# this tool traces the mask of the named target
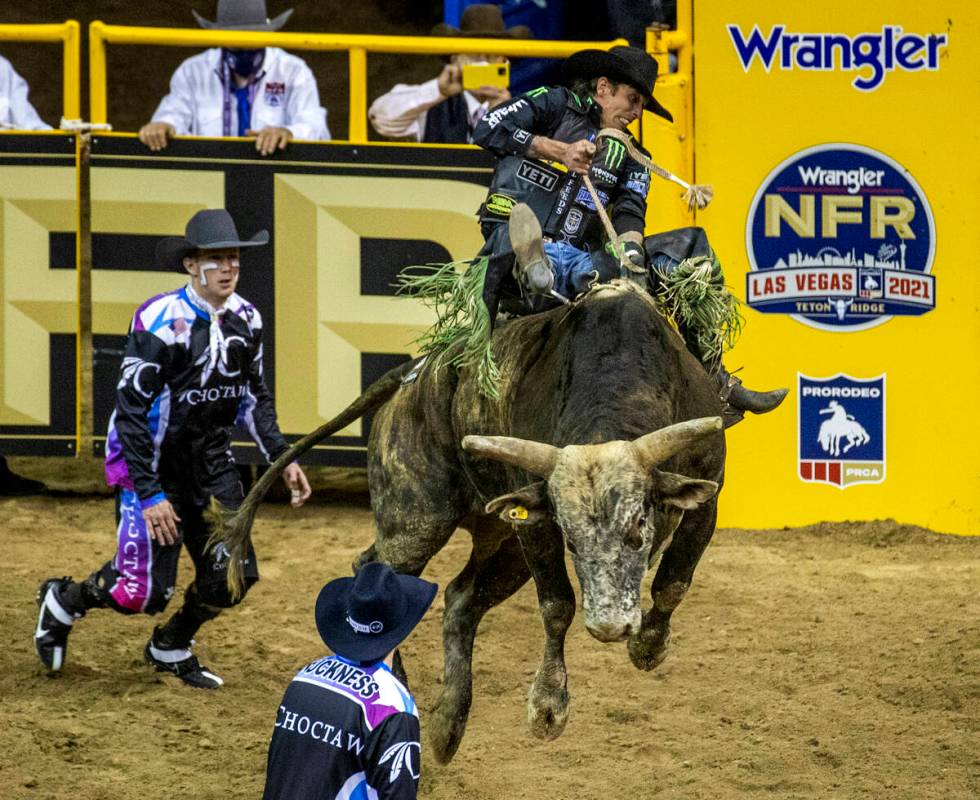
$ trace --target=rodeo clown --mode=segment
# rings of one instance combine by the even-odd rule
[[[278,48],[258,49],[213,48],[183,61],[171,78],[170,93],[163,98],[149,123],[140,128],[139,139],[154,152],[166,148],[170,136],[185,135],[213,137],[230,136],[256,136],[256,150],[265,156],[284,148],[291,139],[330,140],[325,108],[321,107],[314,75],[303,60]],[[278,31],[292,14],[291,8],[271,21],[267,17],[265,0],[218,0],[216,20],[212,22],[193,12],[202,28],[238,31]]]
[[[649,154],[625,129],[646,110],[672,122],[672,115],[652,96],[658,72],[657,62],[640,48],[617,46],[608,51],[589,49],[572,54],[562,65],[566,87],[536,89],[490,111],[476,127],[472,140],[500,158],[486,200],[480,210],[481,230],[487,242],[480,254],[491,258],[484,298],[493,307],[503,294],[501,309],[523,314],[553,305],[549,298],[568,301],[598,283],[621,277],[620,260],[613,250],[619,247],[654,295],[683,260],[698,257],[714,262],[713,282],[717,304],[731,313],[736,307],[701,228],[686,228],[643,239],[649,183]],[[721,364],[721,348],[716,335],[706,336],[693,324],[680,329],[689,348],[717,379],[728,425],[740,420],[745,410],[761,414],[777,407],[787,392],[782,389],[763,393],[746,390]],[[603,226],[595,201],[606,207],[617,243],[602,245]],[[522,297],[506,299],[506,284],[515,256]]]
[[[239,249],[267,244],[269,234],[264,230],[243,242],[228,211],[201,210],[187,223],[185,237],[166,237],[156,246],[160,266],[187,270],[191,280],[183,288],[152,298],[138,308],[132,320],[106,443],[106,481],[117,489],[118,527],[116,556],[81,582],[54,578],[42,581],[38,593],[39,614],[33,641],[41,661],[51,671],[60,670],[65,662],[68,636],[75,622],[93,608],[109,608],[124,614],[163,612],[174,590],[181,544],[185,544],[194,563],[196,577],[186,590],[183,606],[164,624],[156,627],[144,650],[147,662],[195,687],[213,689],[222,685],[222,679],[199,664],[190,647],[200,626],[237,602],[227,589],[228,556],[221,545],[208,549],[209,526],[203,515],[212,497],[228,508],[238,507],[244,495],[231,450],[231,429],[235,424],[249,432],[270,463],[288,447],[277,425],[274,405],[263,379],[262,322],[258,310],[234,292],[239,278]],[[311,495],[310,486],[301,468],[294,462],[283,474],[297,508]],[[246,589],[259,578],[252,548],[242,566]]]

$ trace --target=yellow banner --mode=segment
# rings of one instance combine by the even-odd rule
[[[747,326],[738,347],[725,358],[730,369],[744,365],[744,382],[755,388],[790,386],[791,395],[777,412],[748,420],[730,431],[727,483],[721,501],[721,524],[754,527],[806,524],[824,520],[890,518],[966,535],[980,533],[980,478],[975,459],[980,423],[976,410],[980,381],[980,272],[972,266],[980,247],[975,221],[980,210],[977,149],[980,13],[973,2],[861,4],[779,3],[748,0],[739,4],[699,3],[696,8],[695,151],[698,182],[715,184],[715,202],[698,215],[723,263],[728,282],[746,303]]]

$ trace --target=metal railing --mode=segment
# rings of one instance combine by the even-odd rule
[[[659,30],[652,28],[647,30],[646,49],[658,62],[657,98],[672,111],[674,121],[672,126],[660,120],[642,128],[642,143],[654,156],[655,161],[691,183],[695,183],[694,135],[693,11],[693,0],[677,0],[676,30]],[[694,224],[696,213],[677,201],[677,187],[670,183],[654,182],[648,202],[648,225],[654,229],[666,229]],[[670,72],[670,56],[672,52],[676,57],[676,71]]]
[[[41,42],[63,42],[63,103],[62,116],[67,119],[79,119],[81,115],[80,86],[81,62],[80,56],[81,50],[80,24],[74,20],[69,20],[59,24],[0,24],[0,41]]]
[[[349,60],[349,142],[359,144],[368,142],[367,52],[421,55],[445,55],[459,53],[530,57],[563,58],[583,48],[609,49],[613,46],[628,44],[624,39],[600,42],[394,36],[318,33],[247,32],[238,31],[137,27],[108,25],[96,20],[89,26],[90,107],[91,123],[108,123],[106,44],[254,48],[273,46],[291,50],[347,51]]]

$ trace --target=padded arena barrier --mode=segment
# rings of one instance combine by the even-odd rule
[[[75,455],[78,448],[78,337],[79,323],[77,243],[78,229],[78,136],[47,132],[30,134],[0,133],[0,364],[0,453],[15,455]]]
[[[414,300],[395,297],[395,277],[404,266],[472,258],[483,243],[474,217],[492,177],[492,158],[474,147],[455,147],[292,143],[284,153],[261,159],[250,140],[178,139],[161,153],[152,153],[132,135],[98,134],[91,141],[93,334],[97,360],[93,381],[96,453],[101,454],[127,328],[134,309],[149,296],[184,285],[187,276],[155,265],[153,248],[161,236],[182,234],[187,219],[202,208],[225,207],[233,214],[241,234],[248,236],[263,228],[271,232],[270,246],[243,251],[239,292],[257,306],[263,318],[266,380],[275,395],[280,425],[289,440],[302,436],[336,414],[386,370],[417,352],[412,341],[431,324],[430,312]],[[364,465],[368,421],[360,421],[316,448],[304,462],[350,466]],[[258,450],[244,439],[236,455],[248,461],[261,461]]]
[[[832,13],[829,4],[747,2],[694,4],[696,158],[697,181],[715,184],[715,201],[696,216],[719,253],[729,283],[744,302],[747,324],[739,344],[726,360],[730,370],[745,365],[744,381],[754,388],[791,387],[783,408],[767,416],[749,419],[730,431],[727,482],[721,501],[721,524],[754,527],[809,524],[817,521],[886,518],[962,534],[980,534],[980,472],[976,465],[980,384],[980,272],[977,268],[980,170],[975,135],[980,119],[975,76],[980,73],[980,11],[969,0],[848,5],[846,13]]]

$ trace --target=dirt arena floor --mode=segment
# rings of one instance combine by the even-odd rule
[[[672,653],[655,673],[639,673],[629,663],[624,645],[604,645],[592,639],[577,618],[567,644],[571,714],[564,736],[550,743],[531,738],[525,725],[525,697],[544,643],[534,593],[530,585],[486,618],[476,645],[475,700],[467,734],[453,763],[439,767],[425,756],[421,796],[435,800],[654,798],[866,798],[894,800],[977,798],[980,790],[980,539],[951,537],[887,522],[831,524],[779,531],[720,530],[703,560],[691,592],[675,614]],[[258,798],[262,792],[267,745],[280,695],[296,668],[324,652],[311,620],[314,597],[324,580],[347,573],[353,557],[372,540],[372,521],[365,494],[327,491],[298,513],[281,504],[265,505],[254,532],[263,578],[241,607],[204,628],[196,652],[227,681],[217,693],[194,690],[153,672],[140,661],[151,620],[94,612],[73,632],[67,668],[55,678],[42,672],[31,645],[36,584],[46,575],[85,574],[112,554],[112,500],[83,494],[95,486],[54,476],[50,484],[68,492],[35,498],[0,499],[3,557],[0,568],[0,798],[127,800]],[[423,716],[437,695],[441,666],[441,598],[402,651]],[[468,557],[468,537],[460,532],[432,564],[426,576],[446,584]]]

